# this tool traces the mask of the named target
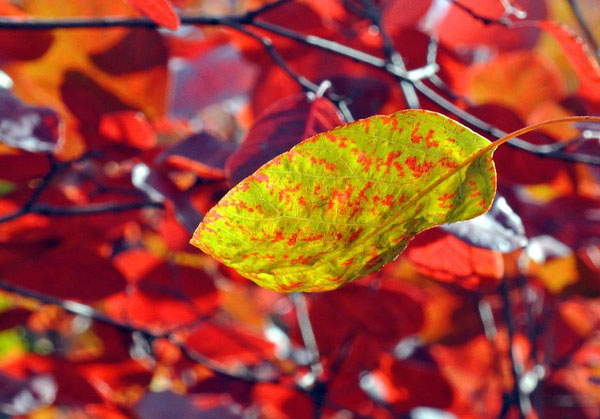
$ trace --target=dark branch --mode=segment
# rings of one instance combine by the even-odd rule
[[[388,61],[388,64],[393,66],[397,69],[397,73],[406,73],[406,66],[403,58],[394,46],[394,42],[385,29],[382,24],[382,11],[370,0],[361,0],[365,10],[365,14],[374,26],[378,29],[383,45],[383,49]],[[420,108],[419,100],[414,87],[410,82],[396,75],[396,77],[399,81],[406,103],[407,107],[415,109]]]
[[[520,386],[521,378],[524,371],[524,366],[515,353],[514,341],[515,329],[514,319],[507,281],[505,279],[500,283],[499,292],[502,298],[502,304],[503,313],[507,327],[509,342],[509,354],[512,366],[513,388],[510,395],[505,396],[502,411],[500,417],[504,417],[508,412],[510,405],[514,403],[519,407],[519,417],[523,419],[531,413],[531,404],[528,396],[521,391]]]
[[[164,209],[164,205],[160,202],[150,201],[143,201],[141,202],[117,203],[109,203],[91,204],[84,206],[62,207],[56,207],[43,204],[39,204],[32,206],[29,212],[50,216],[73,216],[94,215],[108,213],[116,213],[123,212],[145,208],[153,208]]]
[[[249,30],[239,23],[233,21],[225,24],[228,26],[252,38],[261,44],[266,52],[275,63],[307,92],[320,93],[320,86],[292,70],[287,64],[274,47],[270,39],[265,37],[262,37]],[[330,91],[326,91],[324,94],[327,98],[338,105],[347,122],[352,122],[353,118],[346,106],[348,99],[340,96]]]
[[[0,28],[22,30],[44,30],[63,29],[86,28],[132,27],[137,27],[155,29],[161,26],[147,18],[112,17],[92,18],[38,18],[34,19],[11,17],[2,17],[0,20]],[[242,24],[246,24],[250,23],[258,16],[274,8],[283,5],[291,0],[278,0],[242,14],[222,16],[180,16],[181,25],[223,25],[227,21],[233,21]]]
[[[479,14],[467,6],[463,4],[457,0],[450,0],[450,3],[471,16],[473,18],[479,21],[485,25],[493,25],[510,26],[510,21],[504,17],[499,19],[487,17]]]
[[[75,216],[96,215],[110,213],[116,213],[123,212],[145,208],[153,208],[164,209],[164,205],[161,202],[147,201],[142,202],[118,203],[110,203],[92,204],[84,206],[62,207],[56,207],[43,204],[32,204],[27,208],[23,207],[14,213],[0,218],[0,223],[7,222],[28,214],[37,214],[55,217],[62,216]]]

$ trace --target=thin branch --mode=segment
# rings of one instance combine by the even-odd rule
[[[319,49],[348,58],[385,71],[414,85],[415,89],[446,110],[452,113],[470,125],[498,138],[504,136],[505,132],[460,108],[421,82],[421,78],[426,77],[437,70],[429,65],[424,69],[418,69],[417,75],[412,71],[405,72],[381,58],[327,39],[312,35],[302,34],[287,28],[254,19],[255,15],[249,17],[250,12],[241,15],[219,16],[182,16],[182,23],[189,24],[234,26],[232,24],[247,24]],[[155,23],[147,19],[114,18],[110,17],[99,19],[94,18],[48,19],[24,19],[6,18],[0,19],[0,28],[27,29],[48,29],[84,27],[136,26],[149,27],[158,27]],[[592,165],[600,165],[600,156],[596,156],[584,154],[566,153],[554,150],[553,146],[541,145],[534,145],[522,140],[515,138],[508,143],[512,146],[535,155],[571,162],[580,162]],[[340,110],[347,115],[347,107],[345,102],[339,104]]]
[[[307,308],[306,299],[302,293],[292,293],[290,298],[295,308],[298,324],[305,346],[309,353],[311,358],[310,362],[311,370],[315,379],[319,379],[323,372],[323,367],[320,361],[320,356],[316,340]]]
[[[588,42],[597,57],[600,57],[600,48],[586,21],[583,13],[576,0],[567,0],[569,4],[571,9],[577,20],[579,25],[582,30],[587,42]]]
[[[499,25],[507,27],[510,26],[511,21],[507,19],[509,18],[504,17],[497,19],[484,16],[476,12],[469,7],[463,4],[457,0],[448,0],[450,3],[471,16],[473,18],[479,21],[485,25]]]
[[[248,11],[243,15],[247,17],[248,21],[251,21],[258,16],[270,10],[290,2],[292,0],[277,0],[272,2],[264,4],[264,5],[253,10]]]
[[[311,35],[305,35],[283,27],[263,22],[251,22],[252,25],[307,45],[315,47],[331,53],[343,56],[370,66],[382,69],[395,76],[403,77],[403,75],[394,73],[393,69],[387,68],[386,61],[380,58],[326,39]],[[405,78],[413,84],[416,90],[447,111],[453,114],[471,126],[497,138],[501,138],[506,135],[506,132],[466,111],[439,94],[419,80],[411,80],[409,77]],[[587,164],[600,166],[600,156],[572,153],[566,153],[555,150],[553,145],[535,145],[518,138],[513,138],[507,144],[513,147],[537,156],[571,162],[579,162]]]
[[[382,16],[381,11],[371,0],[361,0],[364,6],[366,15],[374,26],[378,29],[383,45],[383,49],[389,64],[393,65],[397,73],[406,73],[406,66],[402,56],[395,47],[392,39],[383,26],[381,20]],[[396,75],[399,81],[408,108],[419,109],[420,105],[418,97],[414,87],[410,82]]]
[[[107,203],[91,204],[83,206],[63,207],[56,207],[43,204],[34,205],[29,212],[42,215],[53,216],[72,216],[95,215],[107,213],[117,213],[146,208],[151,208],[164,209],[164,205],[162,202],[150,201],[141,201],[143,202],[115,203]]]
[[[148,201],[141,202],[117,203],[110,203],[92,204],[84,206],[62,207],[51,206],[44,204],[36,204],[32,205],[26,210],[23,208],[14,213],[0,218],[0,223],[7,222],[28,214],[37,214],[55,217],[64,216],[75,216],[96,215],[108,213],[116,213],[123,212],[145,208],[153,208],[164,209],[164,204],[160,202]]]
[[[64,29],[87,28],[132,27],[156,29],[161,27],[157,23],[145,17],[139,18],[134,18],[114,16],[109,16],[100,18],[83,18],[79,17],[71,18],[34,18],[36,19],[13,17],[0,17],[0,28],[6,29],[25,30],[43,30]],[[189,16],[183,15],[179,17],[182,25],[223,25],[225,21],[234,21],[241,24],[247,24],[253,21],[257,17],[266,12],[274,8],[289,2],[291,0],[278,0],[266,4],[256,9],[248,11],[242,14],[229,15],[225,16]]]
[[[478,302],[478,310],[480,317],[481,322],[483,326],[486,338],[490,341],[494,341],[497,335],[497,331],[491,306],[489,302],[484,298],[480,298]]]
[[[507,281],[503,280],[499,287],[499,292],[502,298],[503,303],[502,307],[507,327],[509,342],[509,352],[512,368],[513,382],[514,382],[511,394],[505,398],[504,404],[501,415],[502,418],[508,413],[508,409],[513,402],[516,402],[519,409],[519,417],[523,419],[531,413],[531,403],[528,396],[520,390],[520,386],[521,378],[524,372],[524,366],[516,354],[514,343],[515,327]]]
[[[385,69],[386,65],[386,60],[353,48],[344,45],[337,42],[312,35],[305,35],[281,26],[261,21],[252,21],[250,25],[293,40],[306,45],[314,47],[340,55],[356,61],[364,63],[377,68]]]

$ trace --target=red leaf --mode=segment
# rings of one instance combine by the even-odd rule
[[[62,84],[60,88],[62,99],[68,108],[79,120],[84,128],[91,130],[96,129],[102,115],[107,113],[125,111],[134,111],[133,107],[126,104],[119,98],[107,90],[93,79],[82,72],[76,71],[67,71],[64,75]]]
[[[268,107],[256,121],[246,136],[240,148],[230,156],[225,167],[231,183],[236,184],[274,157],[288,150],[302,140],[319,133],[333,128],[342,123],[336,107],[328,100],[324,98],[318,98],[313,101],[308,100],[306,94],[301,93],[281,100]]]
[[[156,146],[157,141],[155,132],[147,119],[141,112],[131,111],[120,111],[107,114],[101,116],[98,129],[100,133],[115,143],[123,143],[136,148],[143,149],[150,149]]]
[[[186,341],[186,346],[195,351],[214,360],[227,364],[255,364],[265,359],[269,359],[273,358],[273,346],[271,343],[237,329],[206,322],[196,328]]]
[[[409,245],[405,253],[410,261],[414,263],[419,271],[423,274],[444,282],[456,283],[468,289],[477,289],[491,287],[495,287],[505,272],[501,252],[477,248],[469,245],[457,238],[438,229],[431,229],[417,236]]]
[[[422,0],[416,2],[412,0],[393,0],[387,2],[382,14],[382,23],[385,30],[389,33],[396,30],[401,27],[416,27],[422,17],[423,17],[430,7],[432,2],[431,0]]]
[[[538,21],[538,26],[546,31],[554,37],[558,41],[571,64],[580,81],[578,90],[578,94],[588,99],[597,101],[600,100],[600,66],[590,52],[586,44],[583,43],[580,38],[567,27],[563,25],[550,21]]]
[[[382,289],[376,290],[362,284],[353,283],[326,294],[315,295],[310,308],[310,317],[312,321],[317,342],[322,355],[326,357],[333,357],[343,347],[345,339],[354,334],[364,335],[371,344],[371,349],[381,344],[392,345],[402,338],[416,333],[425,321],[421,303],[400,281],[385,281],[382,285]],[[368,355],[364,356],[376,356],[376,354]]]
[[[219,305],[220,297],[211,278],[202,271],[182,266],[168,265],[163,263],[139,279],[134,277],[135,285],[129,287],[126,293],[122,293],[109,300],[106,304],[108,312],[116,318],[122,318],[135,326],[154,329],[159,331],[170,330],[191,322],[201,316],[210,314]]]
[[[54,40],[54,36],[50,31],[29,30],[17,31],[10,29],[0,30],[0,58],[8,60],[34,60],[40,58],[50,47]],[[0,3],[0,16],[7,16],[15,18],[26,18],[27,16],[22,10],[5,0]]]
[[[380,380],[384,401],[390,404],[397,413],[408,411],[413,408],[423,406],[442,408],[449,407],[453,400],[453,389],[434,363],[419,364],[419,363],[394,359],[390,354],[383,354],[380,367],[374,372],[373,377]]]
[[[126,0],[132,5],[141,12],[157,23],[169,29],[174,30],[178,29],[180,24],[180,20],[172,6],[168,0]]]
[[[476,47],[483,44],[505,51],[528,49],[534,46],[539,34],[539,29],[529,27],[524,28],[506,27],[498,25],[486,25],[463,10],[451,3],[446,3],[447,9],[440,8],[442,16],[438,12],[438,20],[434,30],[442,43],[454,48],[464,46]],[[462,4],[482,16],[493,19],[499,19],[505,11],[501,1],[494,0],[461,0]],[[516,0],[511,2],[516,7],[527,12],[528,19],[537,20],[543,19],[546,14],[545,2],[534,0]]]
[[[32,259],[29,263],[25,263],[10,267],[3,274],[3,279],[18,286],[35,290],[50,295],[68,299],[74,299],[82,301],[94,301],[122,290],[126,285],[125,280],[122,276],[112,265],[109,259],[102,257],[92,243],[85,243],[90,240],[84,236],[79,236],[52,248],[41,254],[31,255]]]
[[[270,383],[259,383],[253,387],[253,395],[260,407],[260,417],[269,418],[307,418],[313,416],[314,409],[312,400],[305,394],[284,386]]]

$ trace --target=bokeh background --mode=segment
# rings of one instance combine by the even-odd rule
[[[470,223],[430,230],[417,237],[396,261],[360,280],[332,292],[286,295],[264,290],[187,243],[204,215],[230,188],[267,161],[307,137],[352,120],[414,107],[443,112],[490,138],[543,120],[571,115],[600,114],[600,68],[597,63],[600,34],[600,6],[596,0],[336,0],[332,1],[186,0],[159,1],[153,20],[170,25],[161,9],[171,4],[183,18],[177,31],[156,26],[126,0],[0,0],[0,410],[2,417],[145,418],[374,418],[600,417],[600,183],[600,124],[552,125],[496,152],[499,194],[491,214]],[[85,23],[105,28],[80,28]]]

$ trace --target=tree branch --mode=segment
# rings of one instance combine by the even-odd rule
[[[381,19],[382,14],[380,9],[370,0],[361,0],[364,6],[366,16],[378,30],[383,44],[383,49],[388,61],[388,65],[393,65],[397,73],[406,73],[406,66],[402,56],[395,47],[393,41],[383,26]],[[406,103],[407,107],[415,109],[420,108],[420,104],[414,86],[408,81],[396,75],[396,77],[399,81]]]
[[[91,204],[83,206],[63,207],[56,207],[43,204],[39,204],[32,206],[29,212],[49,216],[72,216],[95,215],[107,213],[116,213],[123,212],[145,208],[151,208],[164,209],[164,205],[162,202],[148,201],[143,201],[141,202],[115,203],[105,203]]]
[[[120,17],[107,16],[100,18],[38,18],[0,17],[0,28],[6,29],[27,30],[42,30],[65,29],[88,28],[98,28],[121,27],[158,29],[161,26],[149,19],[144,17],[140,18]],[[223,25],[227,21],[234,21],[241,24],[249,24],[257,17],[266,12],[274,8],[289,2],[291,0],[278,0],[266,4],[258,8],[241,14],[222,16],[193,16],[181,15],[180,20],[182,25]]]
[[[499,19],[487,17],[479,14],[459,1],[457,0],[448,0],[450,3],[471,16],[471,17],[487,26],[490,25],[499,25],[507,27],[511,24],[510,20],[506,16]]]

